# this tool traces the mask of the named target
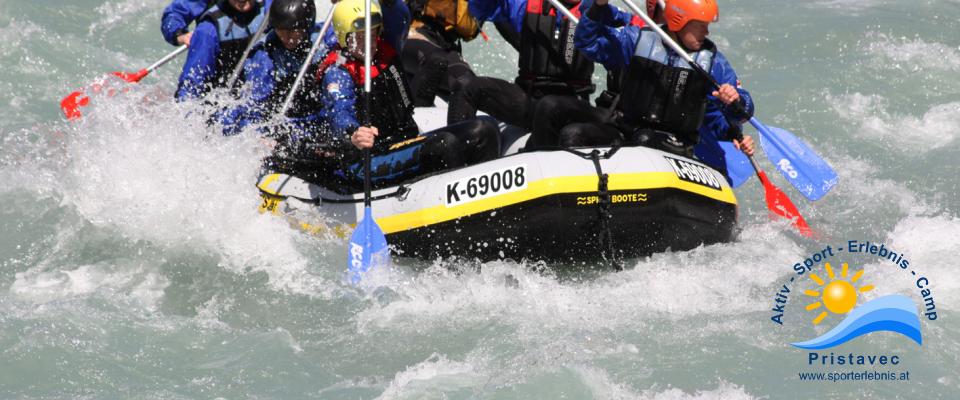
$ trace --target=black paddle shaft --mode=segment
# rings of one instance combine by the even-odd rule
[[[364,174],[364,207],[371,207],[371,148],[367,148],[363,150]],[[368,91],[364,91],[364,111],[363,122],[364,126],[369,127],[371,126],[370,108],[370,99],[371,95]],[[364,73],[369,74],[370,70]]]

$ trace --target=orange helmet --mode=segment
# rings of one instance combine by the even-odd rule
[[[719,16],[719,12],[716,0],[667,0],[667,3],[664,16],[671,31],[678,31],[684,27],[690,21],[695,20],[709,23],[718,21]]]

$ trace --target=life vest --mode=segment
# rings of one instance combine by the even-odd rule
[[[380,133],[373,150],[375,153],[384,152],[393,144],[416,137],[419,133],[419,129],[413,117],[414,106],[410,89],[401,72],[400,60],[395,49],[381,38],[377,40],[378,51],[375,59],[371,64],[371,87],[369,109],[365,111],[362,102],[364,98],[363,84],[366,73],[363,60],[348,59],[341,54],[341,48],[329,53],[321,65],[317,75],[322,76],[330,67],[339,67],[347,71],[353,79],[356,97],[359,103],[355,105],[357,120],[364,121],[364,113],[369,113],[369,120],[372,126],[377,127]]]
[[[267,101],[268,107],[278,112],[286,98],[310,49],[310,45],[319,37],[319,33],[316,29],[311,34],[309,41],[304,41],[303,46],[294,50],[289,50],[284,47],[275,33],[271,33],[262,45],[273,63],[273,74],[274,86],[271,94]],[[304,76],[303,81],[286,114],[290,118],[298,118],[312,115],[322,108],[320,85],[316,74],[307,72]]]
[[[206,21],[212,22],[217,29],[218,38],[220,50],[216,59],[216,72],[210,84],[214,87],[222,87],[238,63],[242,55],[261,23],[265,23],[265,6],[259,2],[254,9],[246,13],[239,13],[230,6],[227,0],[222,0],[215,6],[211,8],[198,19],[198,23]]]
[[[574,35],[576,24],[564,17],[562,26],[557,26],[557,12],[552,4],[546,0],[528,0],[520,37],[519,58],[519,73],[516,82],[534,97],[541,97],[548,94],[573,94],[585,96],[593,92],[595,88],[591,82],[594,67],[594,63],[586,58],[574,45]],[[569,9],[575,16],[580,17],[579,6]]]
[[[658,34],[649,28],[642,28],[634,52],[621,83],[621,97],[617,104],[617,109],[622,112],[621,122],[630,127],[657,129],[679,135],[689,146],[698,142],[698,131],[703,119],[711,82],[696,71],[680,56],[669,53]],[[706,71],[710,72],[716,52],[716,47],[711,41],[705,40],[701,49],[691,55],[694,61]]]

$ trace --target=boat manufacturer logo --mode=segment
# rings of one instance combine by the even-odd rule
[[[717,190],[721,190],[722,187],[716,173],[710,168],[681,159],[664,156],[673,169],[679,179]]]
[[[467,202],[478,200],[525,189],[527,185],[526,165],[517,165],[456,180],[446,184],[445,197],[445,203],[447,207],[455,206]]]
[[[798,177],[798,173],[792,165],[788,159],[784,158],[777,162],[778,168],[784,173],[788,175],[790,178],[795,179]]]

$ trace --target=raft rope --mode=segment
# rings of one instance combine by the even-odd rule
[[[599,229],[597,233],[598,243],[601,247],[607,249],[602,255],[605,261],[610,262],[617,271],[623,270],[623,265],[616,256],[613,244],[613,238],[609,223],[612,216],[610,212],[611,200],[608,190],[609,175],[603,172],[600,162],[600,152],[597,150],[593,150],[590,155],[598,176],[598,213]]]
[[[617,146],[610,149],[604,152],[595,149],[588,153],[583,152],[568,148],[563,149],[566,151],[593,162],[598,178],[598,186],[597,190],[598,196],[598,218],[596,222],[598,244],[603,251],[601,255],[605,261],[610,262],[613,267],[618,271],[623,271],[623,264],[622,257],[618,257],[614,245],[612,232],[610,228],[610,221],[613,215],[610,213],[611,201],[611,197],[608,190],[609,175],[603,172],[600,160],[610,158],[621,148]]]

